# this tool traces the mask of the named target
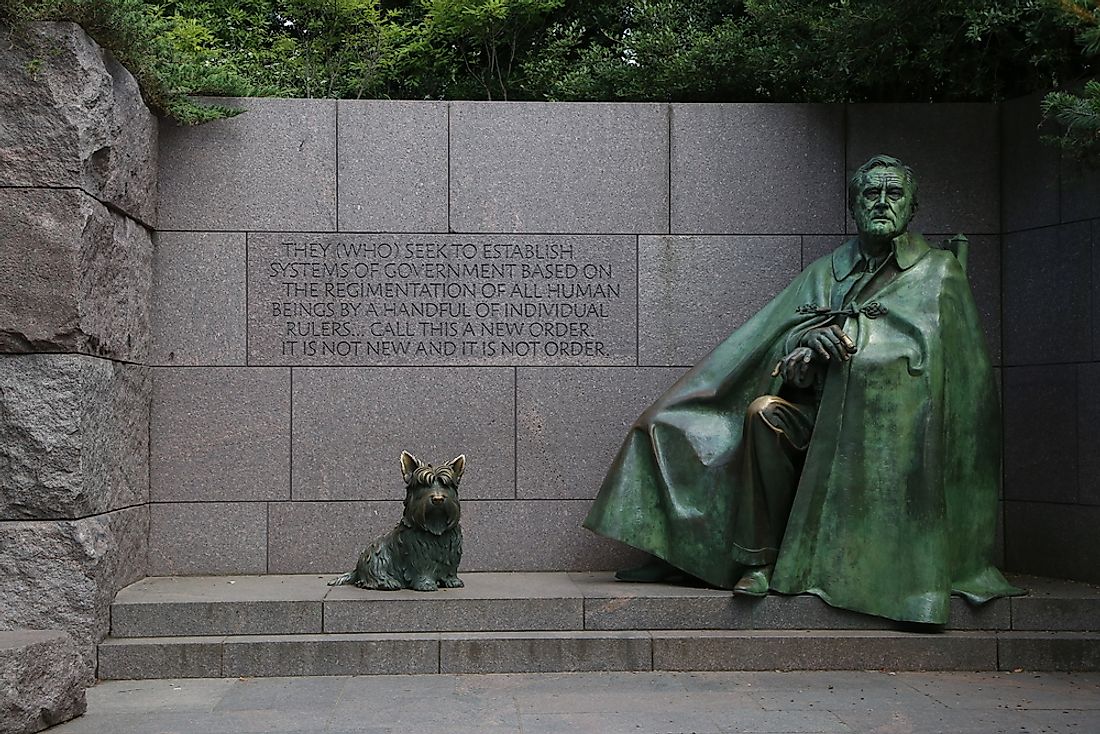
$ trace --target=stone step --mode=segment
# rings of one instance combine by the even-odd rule
[[[899,626],[888,620],[835,609],[811,595],[749,598],[716,589],[616,582],[610,573],[464,573],[465,588],[432,592],[381,592],[325,585],[332,577],[319,575],[211,577],[151,577],[120,591],[111,607],[111,637],[118,639],[205,636],[565,631],[709,630],[894,630]],[[1045,631],[1060,632],[1100,630],[1100,589],[1091,585],[1030,577],[1014,577],[1013,582],[1031,590],[1030,596],[997,600],[976,609],[961,599],[953,599],[948,630]]]
[[[297,676],[442,673],[455,674],[618,671],[894,670],[984,671],[997,670],[1100,670],[1100,633],[1070,632],[1057,633],[970,631],[923,633],[874,630],[809,631],[805,630],[590,631],[287,635],[126,638],[107,639],[99,648],[99,678],[106,679]]]
[[[609,573],[473,573],[464,575],[466,588],[433,592],[376,592],[326,585],[327,576],[178,577],[145,579],[121,591],[112,606],[111,636],[98,647],[100,679],[447,673],[566,672],[576,671],[889,669],[894,670],[1100,670],[1100,589],[1083,584],[1023,577],[1013,579],[1033,592],[1027,597],[999,600],[978,609],[954,599],[948,631],[900,629],[891,621],[835,609],[810,595],[753,599],[710,588],[617,583]]]

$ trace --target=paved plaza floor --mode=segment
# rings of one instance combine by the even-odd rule
[[[53,734],[381,734],[385,733],[486,734],[589,732],[601,734],[838,733],[871,732],[882,734],[1027,734],[1052,733],[1095,734],[1100,731],[1100,674],[1006,673],[758,672],[750,673],[601,673],[389,676],[114,681],[101,683],[88,692],[88,714],[49,731]]]

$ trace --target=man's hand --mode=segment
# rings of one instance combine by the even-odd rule
[[[781,376],[785,382],[797,388],[804,388],[809,387],[813,379],[813,374],[811,367],[814,356],[813,350],[808,347],[798,347],[777,364],[772,374],[774,376]]]
[[[837,324],[826,327],[816,328],[806,333],[800,341],[801,347],[811,349],[817,357],[824,361],[834,360],[839,362],[848,360],[857,350],[855,343]]]
[[[785,382],[797,388],[809,387],[813,379],[813,368],[815,364],[820,364],[834,360],[840,362],[848,360],[858,350],[854,342],[837,324],[812,330],[801,338],[801,344],[776,365],[773,376],[781,376]]]

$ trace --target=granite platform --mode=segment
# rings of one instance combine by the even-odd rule
[[[609,573],[464,573],[466,588],[429,593],[364,591],[353,587],[327,587],[328,575],[185,577],[150,577],[121,590],[112,606],[111,636],[98,647],[100,679],[326,675],[679,670],[684,671],[862,669],[887,670],[1100,670],[1100,587],[1033,577],[1013,577],[1032,593],[976,607],[954,598],[950,622],[943,628],[907,625],[833,608],[811,595],[746,598],[715,588],[617,583]]]

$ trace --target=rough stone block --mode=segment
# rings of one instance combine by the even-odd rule
[[[437,466],[461,454],[467,455],[467,467],[459,489],[462,499],[511,498],[515,496],[515,459],[512,432],[514,409],[513,371],[505,368],[318,368],[294,369],[293,498],[299,500],[404,500],[405,486],[401,477],[399,458],[403,449]],[[401,517],[397,513],[391,519],[395,524]]]
[[[890,104],[849,105],[846,178],[873,155],[882,153],[895,156],[914,169],[919,186],[920,207],[913,225],[918,231],[964,233],[968,235],[1000,233],[1000,165],[997,108],[994,104]],[[848,216],[848,232],[855,232],[854,221]]]
[[[73,636],[82,659],[91,671],[94,667],[95,644],[109,633],[109,604],[119,589],[146,575],[146,546],[149,527],[146,507],[138,507],[73,521],[38,521],[0,522],[0,629],[59,629],[67,631]]]
[[[266,503],[252,502],[198,502],[194,503],[154,503],[150,505],[149,556],[149,573],[155,575],[238,574],[260,574],[268,572],[267,561],[268,524]]]
[[[636,358],[636,237],[625,235],[594,236],[377,234],[371,235],[275,233],[249,236],[249,355],[252,364],[333,365],[450,365],[574,364],[579,365],[635,364]]]
[[[246,235],[242,233],[200,233],[162,232],[157,234],[153,270],[153,293],[151,362],[162,365],[246,365],[246,285],[245,268]]]
[[[220,637],[203,636],[198,637],[149,638],[133,639],[109,639],[100,644],[98,652],[99,658],[98,677],[103,680],[222,677],[223,673],[222,651],[224,638]]]
[[[207,99],[246,111],[237,117],[191,127],[179,126],[167,120],[160,125],[159,230],[334,231],[336,222],[336,101],[259,98]]]
[[[1100,584],[1100,546],[1096,541],[1096,528],[1100,526],[1100,506],[1005,501],[1006,567],[1011,570],[1031,574],[1066,578]]]
[[[510,501],[467,500],[463,502],[464,553],[459,572],[502,571],[586,571],[625,567],[640,562],[640,554],[627,547],[601,538],[580,527],[590,501]],[[271,503],[270,573],[332,573],[350,570],[365,547],[377,536],[392,529],[401,516],[400,501]]]
[[[0,519],[47,519],[78,518],[145,503],[148,499],[149,392],[149,368],[76,355],[0,355]]]
[[[536,673],[608,671],[651,671],[651,643],[648,633],[636,632],[573,632],[472,633],[441,635],[440,672],[447,674],[474,674],[528,672]]]
[[[1019,632],[1003,633],[999,638],[1000,670],[1023,669],[1037,671],[1095,672],[1100,671],[1100,634],[1093,632]]]
[[[683,373],[681,368],[622,368],[520,368],[517,372],[517,406],[518,496],[523,499],[593,499],[607,470],[634,420]]]
[[[447,104],[422,101],[362,100],[343,100],[338,103],[338,156],[339,230],[345,231],[448,232],[448,177],[449,113]]]
[[[1050,502],[1076,502],[1078,495],[1078,449],[1075,420],[1078,405],[1077,386],[1077,368],[1073,365],[1044,366],[1007,368],[1003,370],[1004,393],[1005,497],[1012,500],[1032,500]]]
[[[1095,631],[1100,617],[1100,591],[1097,587],[1074,582],[1045,578],[1024,576],[1012,578],[1013,583],[1030,591],[1027,596],[1011,598],[1012,614],[1012,629],[1019,631]]]
[[[1078,365],[1077,393],[1078,407],[1077,434],[1078,460],[1079,502],[1092,505],[1100,505],[1100,451],[1097,452],[1096,427],[1100,425],[1100,362]],[[1100,278],[1095,281],[1097,288],[1095,297],[1100,301]]]
[[[690,632],[653,632],[653,670],[717,671],[721,670],[992,670],[997,668],[997,641],[994,633],[954,632],[926,634],[882,631],[735,631],[721,632],[694,631]]]
[[[144,362],[148,353],[152,244],[148,231],[130,219],[111,212],[90,196],[74,189],[0,189],[0,230],[6,234],[5,246],[0,252],[0,352],[79,352],[128,361]]]
[[[71,636],[67,632],[17,630],[9,632],[0,632],[0,679],[5,683],[0,689],[0,731],[11,734],[32,734],[81,715],[86,709],[85,688],[95,682],[83,663]]]
[[[463,576],[465,588],[442,590],[431,595],[408,590],[393,592],[363,590],[352,586],[334,587],[325,598],[325,633],[447,632],[464,631],[574,630],[584,628],[583,600],[577,587],[566,576],[555,574],[480,573]]]
[[[660,584],[635,584],[616,581],[610,573],[570,574],[584,598],[584,630],[703,629],[736,629],[749,626],[750,620],[749,604],[746,599],[734,597],[732,593],[724,590]]]
[[[459,102],[451,104],[450,143],[450,228],[457,232],[494,232],[659,233],[668,231],[668,107],[657,104],[500,103]]]
[[[1092,358],[1091,334],[1086,321],[1090,312],[1091,227],[1087,221],[1006,235],[1004,239],[1004,363],[1009,365],[1087,361]]]
[[[1001,136],[1001,162],[1002,232],[1011,232],[1059,224],[1059,153],[1055,147],[1040,142],[1040,123],[1042,119],[1040,104],[1043,95],[1038,93],[1000,103]]]
[[[639,362],[643,365],[692,365],[766,304],[794,278],[800,270],[801,242],[798,236],[688,237],[640,237],[639,245]]]
[[[321,675],[422,674],[439,672],[439,639],[433,636],[418,636],[414,638],[398,635],[328,635],[251,636],[227,638],[224,645],[224,675],[228,677],[255,677]]]
[[[76,187],[152,226],[156,223],[157,119],[144,105],[138,85],[130,73],[94,43],[75,23],[35,23],[10,36],[0,59],[0,97],[5,100],[5,120],[0,129],[0,186]]]
[[[322,601],[328,590],[323,576],[263,576],[179,577],[149,577],[120,591],[112,605],[111,632],[112,637],[143,637],[209,635],[299,634],[322,632]]]
[[[154,369],[151,416],[150,461],[150,494],[152,501],[245,501],[290,498],[290,370],[286,368],[183,367]]]
[[[671,192],[671,233],[732,234],[826,233],[844,228],[844,113],[842,105],[766,104],[671,105]],[[797,188],[798,206],[791,206],[790,195]]]

